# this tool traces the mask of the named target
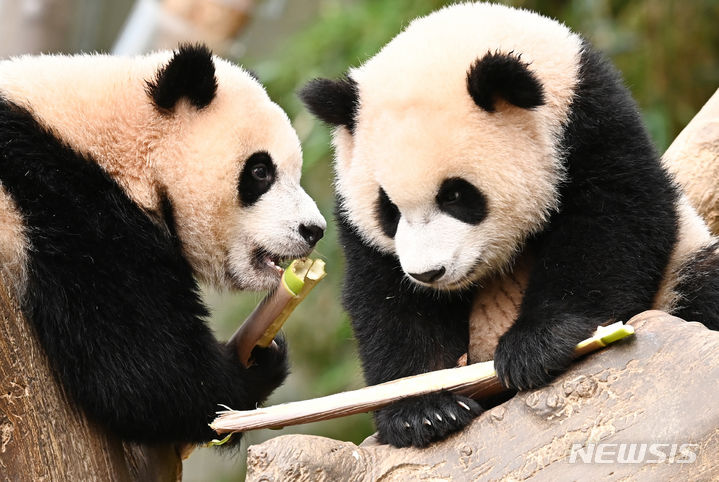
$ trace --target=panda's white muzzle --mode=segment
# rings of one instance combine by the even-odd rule
[[[310,254],[326,229],[326,222],[315,203],[296,181],[281,178],[251,206],[242,210],[229,257],[231,277],[235,287],[246,290],[262,290],[274,288],[279,280],[281,272],[280,266],[291,259],[304,257]]]
[[[438,288],[450,288],[460,283],[470,276],[479,256],[480,251],[473,240],[473,227],[441,212],[435,212],[418,216],[407,216],[403,213],[400,219],[395,236],[395,250],[403,270],[412,281],[422,285]]]

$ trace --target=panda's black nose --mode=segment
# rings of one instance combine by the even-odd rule
[[[441,267],[438,269],[432,270],[421,273],[407,273],[412,277],[420,281],[428,284],[433,282],[437,280],[443,276],[445,272],[445,267]]]
[[[324,233],[324,229],[317,225],[310,225],[300,224],[299,229],[300,234],[311,247],[315,246],[316,243],[322,238]]]

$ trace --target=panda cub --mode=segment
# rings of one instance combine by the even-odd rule
[[[6,285],[11,285],[65,391],[90,417],[124,439],[141,442],[202,442],[216,436],[208,426],[220,404],[239,409],[252,409],[283,381],[287,373],[286,350],[281,339],[276,348],[256,349],[254,367],[243,369],[233,350],[218,342],[206,324],[207,310],[201,299],[196,278],[221,288],[244,290],[271,290],[279,281],[277,265],[285,259],[307,255],[322,235],[326,224],[313,201],[300,186],[302,156],[299,141],[285,113],[269,99],[263,87],[242,69],[214,56],[205,46],[187,46],[174,51],[132,58],[95,55],[21,57],[0,62],[0,271]]]
[[[615,69],[581,37],[559,23],[531,12],[494,4],[458,3],[416,20],[374,56],[339,80],[315,79],[299,93],[310,111],[333,127],[338,221],[347,264],[344,303],[351,317],[367,381],[370,385],[453,365],[468,348],[468,322],[474,303],[495,279],[523,278],[517,267],[529,266],[520,305],[509,327],[493,327],[494,318],[481,320],[488,330],[502,330],[489,349],[502,382],[511,389],[522,390],[545,385],[569,366],[574,346],[603,322],[623,320],[654,306],[719,329],[719,260],[715,244],[704,224],[680,194],[652,146],[634,103]],[[465,426],[483,409],[470,398],[444,393],[403,400],[375,413],[379,439],[397,446],[423,446]]]

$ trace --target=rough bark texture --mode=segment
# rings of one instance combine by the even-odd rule
[[[658,311],[648,311],[634,318],[637,334],[634,339],[621,342],[576,363],[570,371],[545,388],[521,393],[505,403],[485,413],[464,431],[425,449],[395,449],[368,439],[361,446],[315,436],[293,435],[278,437],[248,449],[248,481],[317,480],[484,480],[719,480],[719,406],[714,402],[719,395],[719,332],[709,331],[702,324],[686,322]],[[633,464],[568,462],[574,444],[600,443],[695,443],[696,462],[691,463],[647,463]]]
[[[74,480],[79,481],[129,481],[178,480],[181,476],[181,462],[176,448],[168,446],[149,447],[126,444],[104,432],[78,412],[68,400],[53,376],[43,352],[26,321],[0,278],[0,481]]]
[[[708,225],[714,234],[719,234],[719,89],[685,128],[675,140],[663,156],[663,162],[675,176],[684,189],[691,203]]]

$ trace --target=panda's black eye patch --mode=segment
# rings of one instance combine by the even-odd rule
[[[436,202],[440,210],[461,221],[470,224],[478,224],[487,216],[487,204],[485,196],[473,185],[467,181],[461,178],[450,178],[444,180],[436,196]]]
[[[398,208],[389,198],[385,191],[380,186],[377,204],[377,210],[380,226],[385,235],[391,238],[394,238],[401,215]]]
[[[262,195],[270,189],[275,180],[276,174],[276,167],[270,156],[267,152],[256,152],[249,157],[245,163],[239,179],[238,186],[239,195],[241,203],[245,206],[249,206],[256,202]]]

